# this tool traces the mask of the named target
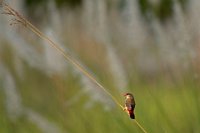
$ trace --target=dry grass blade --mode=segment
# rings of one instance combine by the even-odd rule
[[[112,94],[102,85],[83,67],[73,58],[67,53],[57,44],[44,34],[27,20],[20,14],[8,5],[5,3],[1,1],[1,3],[0,4],[3,10],[3,13],[1,13],[12,17],[10,26],[11,25],[16,24],[20,24],[29,29],[37,35],[42,39],[48,42],[49,46],[50,45],[54,48],[68,61],[72,64],[81,72],[92,81],[97,85],[106,93],[110,96],[119,107],[123,110],[124,108]],[[147,133],[145,129],[135,120],[136,125],[145,133]]]
[[[110,96],[112,97],[112,98],[118,106],[119,105],[123,110],[123,107],[112,94],[108,92],[106,88],[102,85],[88,72],[74,59],[68,54],[57,44],[44,34],[38,29],[27,20],[25,18],[12,8],[6,4],[3,4],[3,14],[8,15],[12,17],[13,17],[11,24],[21,24],[27,28],[28,28],[37,35],[41,38],[45,40],[54,48],[67,60],[71,63],[87,77],[93,81],[96,84],[105,92]]]

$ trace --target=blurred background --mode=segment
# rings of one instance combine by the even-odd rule
[[[200,48],[200,0],[42,0],[38,1],[34,0],[7,0],[6,2],[22,14],[44,33],[57,43],[71,55],[103,85],[123,105],[124,101],[123,93],[130,92],[134,94],[136,101],[136,118],[145,129],[150,133],[200,133],[200,92],[199,87],[200,75],[200,56],[199,52]],[[114,102],[108,95],[86,77],[82,73],[69,63],[52,47],[29,30],[22,26],[18,25],[10,26],[10,19],[1,13],[0,18],[0,133],[109,133],[142,132],[126,114]]]

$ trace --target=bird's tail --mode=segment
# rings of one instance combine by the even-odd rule
[[[132,111],[130,114],[129,112],[129,115],[131,119],[135,119],[135,115]]]

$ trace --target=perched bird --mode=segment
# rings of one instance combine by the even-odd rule
[[[133,94],[129,93],[126,93],[124,94],[125,98],[125,105],[124,110],[127,112],[131,119],[135,119],[134,109],[136,104],[135,103],[134,97]]]

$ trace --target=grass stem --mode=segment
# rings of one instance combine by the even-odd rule
[[[123,110],[124,108],[112,94],[99,82],[82,66],[73,58],[67,53],[57,44],[53,41],[47,36],[43,33],[30,22],[26,19],[20,14],[8,5],[2,2],[1,4],[3,9],[3,14],[14,17],[12,20],[14,21],[10,24],[21,24],[25,27],[29,29],[37,35],[42,39],[46,41],[54,48],[68,61],[72,64],[81,72],[98,86],[113,99],[116,104]],[[135,120],[134,120],[137,126],[145,133],[147,133],[145,129]]]

